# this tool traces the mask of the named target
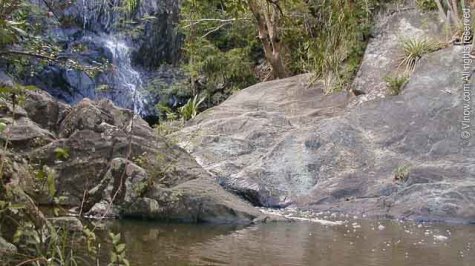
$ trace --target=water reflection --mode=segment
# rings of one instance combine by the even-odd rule
[[[284,223],[264,224],[243,228],[218,225],[191,225],[177,224],[166,225],[149,222],[124,221],[113,224],[113,230],[122,232],[127,246],[127,255],[133,265],[307,265],[376,265],[426,265],[437,266],[458,265],[474,265],[475,254],[472,248],[475,244],[475,226],[445,225],[402,223],[391,221],[384,222],[354,221],[339,226],[328,226],[312,223]]]

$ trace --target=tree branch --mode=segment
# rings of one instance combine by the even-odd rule
[[[6,50],[2,50],[4,51],[0,51],[0,56],[3,55],[7,55],[12,54],[17,55],[21,55],[46,59],[53,61],[58,61],[56,60],[58,59],[47,56],[30,52],[24,51]]]
[[[232,23],[228,22],[226,23],[224,23],[211,30],[210,30],[202,36],[200,37],[203,38],[204,38],[213,33],[219,30],[225,26],[229,25],[230,24]]]

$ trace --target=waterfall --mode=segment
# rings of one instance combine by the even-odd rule
[[[144,114],[145,109],[144,107],[147,102],[140,91],[143,89],[143,84],[140,73],[133,68],[131,64],[130,49],[126,42],[118,39],[116,37],[109,35],[100,36],[100,38],[104,46],[111,54],[113,67],[112,82],[113,95],[114,95],[112,100],[121,106],[132,109],[136,114]]]
[[[86,30],[87,23],[88,21],[87,17],[88,11],[87,4],[86,0],[82,0],[82,11],[83,17],[82,15],[83,23],[83,30]]]
[[[78,7],[82,10],[81,15],[83,30],[85,31],[89,28],[96,28],[96,26],[100,26],[97,28],[102,28],[107,31],[111,30],[112,27],[117,18],[119,13],[117,11],[121,6],[121,0],[81,0],[80,4],[78,0]]]
[[[141,92],[143,88],[143,83],[140,73],[132,67],[130,55],[130,48],[126,41],[122,40],[114,33],[113,26],[117,13],[116,9],[120,6],[121,0],[81,0],[80,4],[82,12],[83,41],[90,42],[103,48],[108,52],[108,56],[112,64],[112,70],[104,75],[100,83],[108,85],[109,89],[108,91],[97,92],[98,98],[106,98],[112,100],[116,105],[133,110],[136,114],[146,115],[145,107],[147,102]],[[97,31],[102,32],[97,35]],[[99,27],[95,26],[102,25]]]

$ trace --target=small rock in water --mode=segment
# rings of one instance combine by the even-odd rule
[[[380,224],[378,227],[379,230],[384,230],[385,228],[386,227]]]

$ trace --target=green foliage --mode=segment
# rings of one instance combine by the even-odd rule
[[[227,1],[215,0],[205,1],[185,0],[182,5],[180,29],[185,38],[183,53],[184,57],[182,67],[187,77],[185,81],[176,88],[184,98],[191,98],[198,94],[206,95],[208,100],[207,104],[214,105],[219,104],[235,91],[251,85],[257,81],[253,72],[255,54],[259,48],[259,44],[256,38],[255,27],[249,17],[236,18],[237,12],[242,5],[235,1]]]
[[[61,160],[66,160],[68,159],[70,155],[69,154],[69,148],[64,148],[58,147],[54,150],[56,159]]]
[[[293,74],[312,72],[319,78],[326,79],[332,90],[340,90],[348,84],[356,72],[365,49],[372,21],[373,11],[386,1],[379,0],[361,0],[353,1],[339,0],[331,1],[309,0],[286,0],[278,1],[256,0],[257,5],[263,9],[277,5],[283,16],[279,20],[278,29],[285,67]],[[188,61],[185,68],[190,80],[188,86],[191,96],[203,91],[211,100],[210,104],[215,105],[232,94],[232,87],[240,89],[257,81],[256,77],[268,78],[264,73],[259,73],[256,67],[264,57],[262,45],[256,37],[258,33],[254,18],[247,1],[218,0],[206,1],[186,0],[183,4],[181,28],[185,35],[185,55]],[[203,89],[193,83],[203,75],[207,82]],[[225,88],[223,94],[219,88]]]
[[[16,84],[12,85],[14,86],[8,86],[6,87],[0,86],[0,98],[9,101],[15,105],[16,108],[16,106],[20,106],[24,103],[25,97],[25,93],[28,91],[33,91],[37,89],[36,87],[32,86],[24,86]]]
[[[24,256],[35,255],[34,259],[29,259],[30,263],[32,263],[27,265],[86,265],[90,264],[87,257],[91,257],[97,255],[94,253],[90,253],[86,256],[77,254],[76,250],[80,250],[80,238],[83,234],[68,231],[66,228],[55,228],[51,225],[47,224],[39,228],[30,222],[19,221],[19,225],[13,238],[13,243],[22,251]]]
[[[84,227],[82,232],[86,239],[86,245],[88,253],[92,254],[93,255],[97,255],[98,248],[97,247],[97,242],[96,244],[97,239],[96,235],[93,230],[88,229],[90,228]]]
[[[12,265],[22,264],[29,265],[90,265],[88,259],[96,255],[88,252],[80,254],[76,251],[83,250],[81,247],[81,237],[84,236],[81,232],[72,232],[65,228],[59,227],[55,227],[47,220],[43,217],[41,213],[34,204],[33,200],[26,195],[21,189],[15,186],[4,186],[0,181],[0,235],[15,245],[18,249],[18,253],[8,258]],[[2,261],[9,265],[6,261]]]
[[[37,181],[46,185],[47,190],[51,199],[55,198],[56,192],[56,172],[52,169],[47,166],[43,166],[42,168],[37,171],[36,170],[36,175]]]
[[[418,62],[422,57],[424,55],[435,51],[441,48],[441,45],[436,42],[432,40],[424,39],[403,39],[401,42],[401,48],[404,55],[401,60],[400,66],[404,66],[408,72],[412,72],[416,67]]]
[[[410,172],[410,166],[408,165],[401,165],[396,168],[394,172],[394,180],[404,182],[406,182],[409,176]]]
[[[7,126],[4,122],[0,122],[0,134],[4,131],[6,130]]]
[[[421,10],[424,11],[428,11],[435,10],[437,9],[437,5],[435,1],[433,0],[416,0],[417,7]]]
[[[147,153],[145,152],[140,155],[134,156],[132,159],[133,162],[137,165],[141,167],[143,167],[147,165],[148,163]]]
[[[158,103],[156,106],[156,108],[159,114],[159,117],[160,121],[173,121],[177,119],[178,117],[176,113],[167,105],[162,103]]]
[[[304,36],[305,40],[300,41],[298,58],[294,58],[294,62],[300,62],[304,69],[308,69],[316,74],[316,77],[325,79],[329,90],[336,91],[346,87],[358,69],[363,54],[365,49],[372,21],[373,12],[383,1],[374,0],[364,1],[348,1],[344,0],[326,1],[311,0],[309,6],[308,24],[312,27],[306,31]]]
[[[139,0],[124,0],[123,3],[124,7],[125,5],[126,11],[130,14],[132,14],[138,8],[139,4]]]
[[[26,208],[27,207],[23,204],[16,204],[10,201],[6,201],[0,200],[0,217],[5,213],[10,213],[17,214],[22,210]]]
[[[26,34],[23,28],[21,28],[25,26],[25,21],[14,21],[16,12],[20,9],[21,5],[21,1],[17,0],[2,0],[0,3],[0,49],[4,48],[5,46],[10,45],[18,41],[21,36]]]
[[[409,79],[407,75],[389,75],[384,78],[385,82],[386,82],[387,88],[391,96],[392,95],[399,95],[402,90],[407,83]]]
[[[113,248],[110,254],[110,262],[109,266],[129,266],[130,264],[128,260],[127,261],[125,252],[126,248],[126,245],[120,241],[121,239],[121,233],[115,234],[111,232],[110,231],[109,235],[112,242],[112,246]]]
[[[200,105],[202,104],[205,99],[206,98],[200,98],[202,99],[198,100],[198,95],[196,95],[193,99],[189,99],[187,103],[182,107],[179,110],[181,116],[185,121],[188,120],[193,119],[198,113]]]
[[[51,18],[44,15],[45,11],[41,6],[30,1],[14,0],[2,0],[0,3],[0,56],[4,61],[1,63],[7,63],[6,71],[18,79],[23,80],[36,74],[44,69],[44,67],[52,63],[68,68],[76,69],[85,72],[90,76],[94,76],[108,69],[110,65],[105,58],[102,63],[93,63],[89,64],[81,63],[75,58],[67,58],[63,56],[59,56],[66,48],[61,44],[56,43],[49,38],[42,37],[48,28],[55,27],[58,22],[55,18]],[[88,47],[80,47],[72,51],[79,52]]]

